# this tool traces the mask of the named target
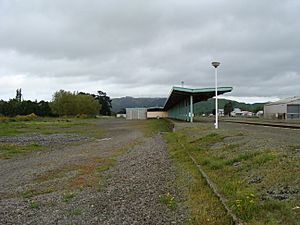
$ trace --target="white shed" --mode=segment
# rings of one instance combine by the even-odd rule
[[[269,119],[276,119],[274,118],[281,119],[300,119],[300,96],[293,96],[295,97],[291,97],[274,102],[265,104],[264,109],[264,118]]]
[[[129,120],[143,120],[147,119],[147,108],[126,108],[126,119]]]

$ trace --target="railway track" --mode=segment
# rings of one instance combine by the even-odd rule
[[[236,123],[252,125],[264,126],[275,127],[291,129],[300,129],[300,124],[293,124],[281,123],[265,122],[253,121],[237,120],[222,120],[223,122]]]

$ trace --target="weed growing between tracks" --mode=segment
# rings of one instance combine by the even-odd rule
[[[292,147],[287,143],[282,142],[282,140],[276,140],[274,144],[269,144],[275,140],[263,133],[257,137],[252,132],[227,129],[212,130],[207,124],[201,124],[201,127],[186,128],[171,134],[166,135],[172,157],[182,171],[188,171],[190,174],[196,168],[189,161],[186,150],[195,158],[212,180],[218,187],[220,191],[228,200],[228,204],[237,216],[248,224],[299,224],[300,214],[298,207],[300,198],[299,195],[299,176],[295,176],[300,173],[299,162]],[[208,197],[207,200],[199,202],[195,204],[200,197],[200,193],[207,184],[199,185],[195,191],[191,187],[195,187],[194,180],[178,176],[179,179],[186,180],[187,187],[190,187],[187,198],[188,207],[191,209],[191,217],[198,219],[192,224],[209,224],[202,218],[208,218],[210,214],[204,214],[196,211],[197,207],[199,208],[208,207],[202,202],[211,202],[212,207],[208,210],[216,211],[215,207],[219,205],[219,201],[213,201],[213,196]],[[202,179],[195,171],[195,178]],[[217,224],[229,224],[219,221],[214,223]],[[190,197],[199,192],[196,198]],[[180,145],[184,145],[184,151]]]

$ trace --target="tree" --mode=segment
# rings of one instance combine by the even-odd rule
[[[22,101],[22,96],[21,89],[22,88],[16,90],[16,98],[15,99],[20,102]]]
[[[254,108],[253,112],[256,113],[259,111],[263,111],[264,107],[262,106],[258,106]]]
[[[101,106],[98,101],[93,98],[92,96],[79,93],[72,93],[68,91],[61,90],[59,91],[54,93],[52,102],[51,102],[50,106],[53,112],[54,113],[60,116],[74,116],[80,114],[86,114],[91,116],[94,115],[98,114],[100,109],[101,109]]]
[[[231,101],[230,101],[224,105],[224,115],[229,115],[230,117],[230,114],[233,110],[233,105]]]
[[[111,107],[112,109],[111,101],[112,101],[108,95],[104,92],[100,91],[98,91],[96,95],[94,94],[87,93],[81,92],[78,93],[81,95],[87,95],[91,96],[96,100],[98,101],[101,106],[100,111],[99,109],[99,114],[103,115],[107,115],[110,116],[111,114]]]
[[[38,104],[37,102],[38,106],[37,110],[35,114],[39,116],[54,116],[54,114],[53,114],[49,104],[49,102],[45,101],[40,101]]]
[[[112,101],[108,95],[104,92],[100,91],[98,91],[98,93],[95,97],[95,98],[101,105],[102,106],[100,110],[100,114],[102,115],[106,115],[110,116],[111,114],[111,107],[112,109],[111,101]]]

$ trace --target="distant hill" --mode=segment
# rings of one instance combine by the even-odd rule
[[[165,103],[166,99],[167,98],[137,98],[131,97],[125,96],[127,97],[116,98],[112,99],[112,111],[115,112],[119,112],[124,109],[126,108],[145,107],[163,107]]]
[[[130,97],[126,97],[116,98],[112,99],[112,111],[115,112],[119,112],[124,109],[126,108],[145,107],[163,107],[165,103],[166,99],[167,98],[138,98]],[[233,105],[234,108],[239,108],[243,110],[251,111],[252,112],[256,112],[263,109],[263,107],[265,103],[260,103],[248,104],[230,100],[224,99],[218,99],[218,105],[220,109],[224,107],[227,102],[231,101]],[[210,99],[204,102],[200,102],[195,104],[195,112],[200,114],[205,113],[211,113],[212,111],[215,107],[215,103],[214,99]]]
[[[226,99],[218,99],[218,107],[219,109],[223,109],[226,103],[228,103],[230,100],[232,103],[234,108],[239,108],[242,110],[254,112],[256,112],[260,110],[263,110],[263,107],[265,103],[260,103],[248,104],[235,101]],[[214,108],[215,110],[215,102],[212,98],[206,101],[197,103],[194,105],[194,109],[196,113],[211,113]]]

